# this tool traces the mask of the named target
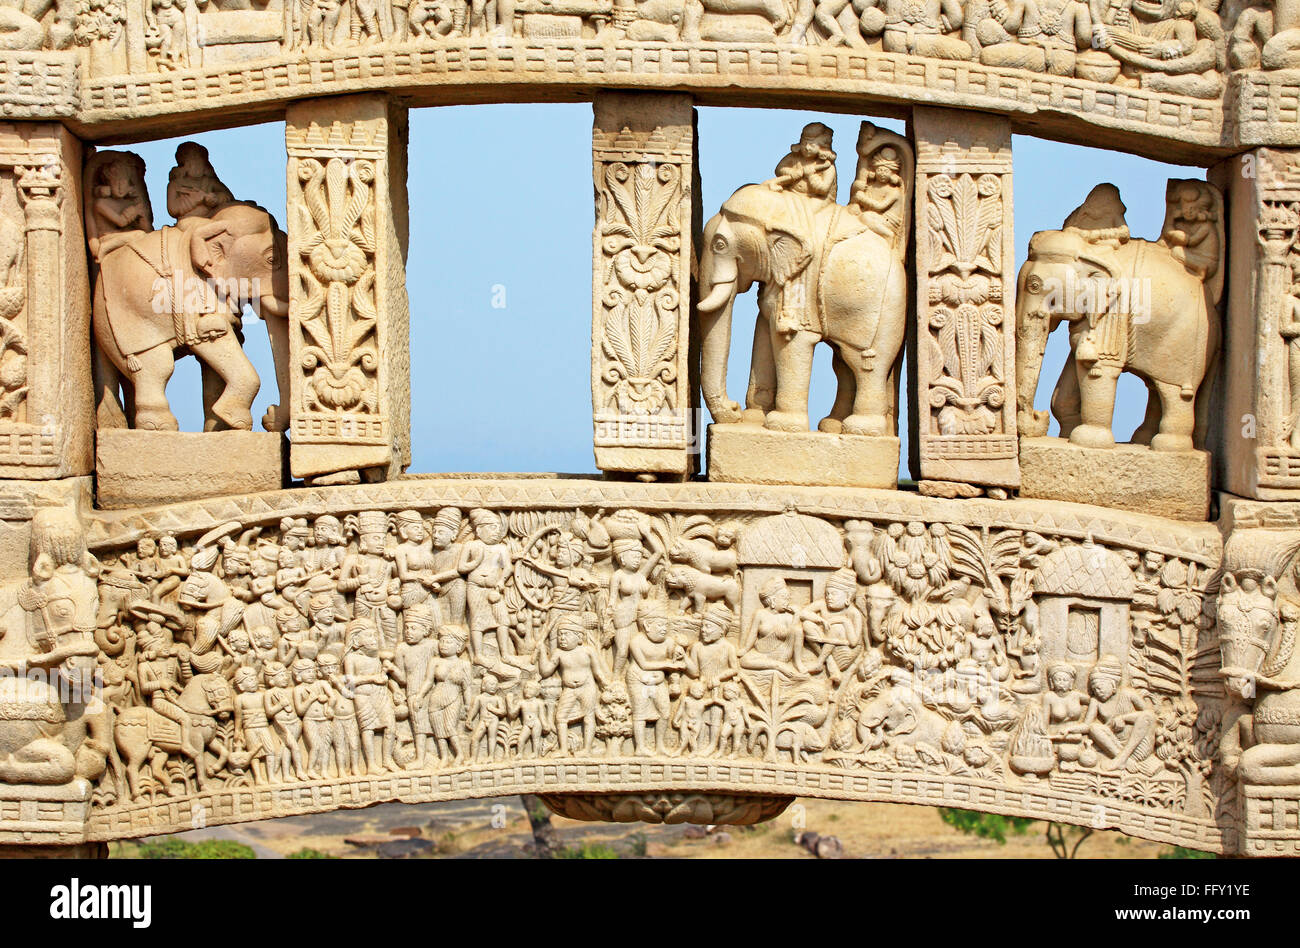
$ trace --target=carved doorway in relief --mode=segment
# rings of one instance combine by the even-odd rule
[[[1101,608],[1076,605],[1070,609],[1067,620],[1066,653],[1067,659],[1073,662],[1095,662],[1100,656],[1099,650],[1101,621]]]

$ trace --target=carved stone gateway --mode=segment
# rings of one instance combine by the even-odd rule
[[[774,818],[797,796],[946,805],[1103,828],[1219,853],[1300,854],[1300,259],[1300,4],[940,0],[795,3],[418,0],[274,5],[97,0],[0,10],[0,784],[0,847],[80,847],[209,825],[380,804],[529,793],[573,819],[733,825]],[[592,335],[590,345],[595,476],[408,477],[410,438],[406,109],[450,103],[592,101]],[[1013,229],[1013,133],[1097,145],[1208,169],[1169,182],[1159,238],[1135,239],[1112,184],[1068,181],[1079,207],[1017,260]],[[765,181],[742,182],[718,209],[700,202],[698,106],[760,106],[791,135]],[[162,192],[151,197],[132,141],[282,119],[287,151],[259,194],[231,194],[218,174],[226,158],[184,141]],[[727,388],[733,302],[753,288],[759,306],[743,404]],[[826,124],[789,125],[784,106],[906,119],[902,136],[862,119],[855,141],[834,141]],[[1149,387],[1148,413],[1129,445],[1115,443],[1115,380],[1127,370]],[[1071,350],[1046,412],[1035,407],[1047,335],[1061,325]],[[837,397],[824,418],[808,415],[814,351],[830,347]],[[168,389],[174,361],[193,355],[204,369],[201,391]],[[242,344],[266,328],[276,380],[255,373]],[[179,401],[202,407],[203,431],[176,431]],[[910,432],[912,482],[898,483],[900,430]],[[707,475],[700,476],[701,405],[711,413]],[[254,419],[253,400],[274,385],[273,407]]]

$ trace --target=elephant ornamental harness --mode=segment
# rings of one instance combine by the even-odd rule
[[[125,245],[159,275],[161,294],[155,292],[154,303],[157,312],[170,311],[176,346],[192,346],[219,338],[230,330],[228,323],[216,315],[215,292],[206,280],[194,279],[183,282],[179,279],[180,271],[171,268],[168,244],[173,235],[188,236],[184,229],[165,225],[156,232],[159,239],[159,253],[156,261],[141,248],[149,234]],[[134,372],[139,371],[139,364],[134,354],[128,352],[128,368]],[[193,300],[194,305],[189,305],[191,293],[200,292],[203,298]],[[166,309],[159,308],[160,296],[166,299]],[[117,340],[124,353],[127,349]]]

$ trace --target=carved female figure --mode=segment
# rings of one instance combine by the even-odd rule
[[[348,626],[350,643],[344,662],[344,670],[353,688],[358,725],[362,738],[362,746],[369,774],[375,774],[398,769],[394,759],[396,740],[396,726],[395,711],[388,685],[389,678],[380,655],[378,631],[372,619],[356,618]]]
[[[438,658],[433,661],[431,673],[417,703],[427,701],[432,733],[436,741],[439,760],[443,765],[461,762],[465,750],[462,744],[462,715],[470,699],[472,670],[470,662],[461,656],[466,644],[465,629],[445,625],[438,633]]]
[[[766,582],[759,592],[761,606],[751,618],[744,635],[739,663],[745,669],[778,671],[789,678],[802,678],[808,675],[802,664],[804,647],[802,625],[791,604],[789,590],[783,578],[774,577]]]

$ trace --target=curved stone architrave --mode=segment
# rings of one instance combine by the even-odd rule
[[[1202,624],[1223,542],[1215,527],[1038,501],[945,500],[898,492],[492,477],[408,479],[368,485],[312,488],[85,516],[88,544],[101,568],[98,633],[119,754],[98,780],[85,831],[90,841],[342,808],[524,793],[551,795],[562,812],[617,820],[750,822],[793,796],[958,806],[1086,825],[1213,851],[1236,851],[1236,790],[1213,765],[1222,699],[1213,626]],[[191,737],[176,736],[165,719],[172,706],[187,709]],[[178,586],[158,566],[176,554],[185,565]],[[1097,573],[1093,581],[1062,579],[1061,570]]]

